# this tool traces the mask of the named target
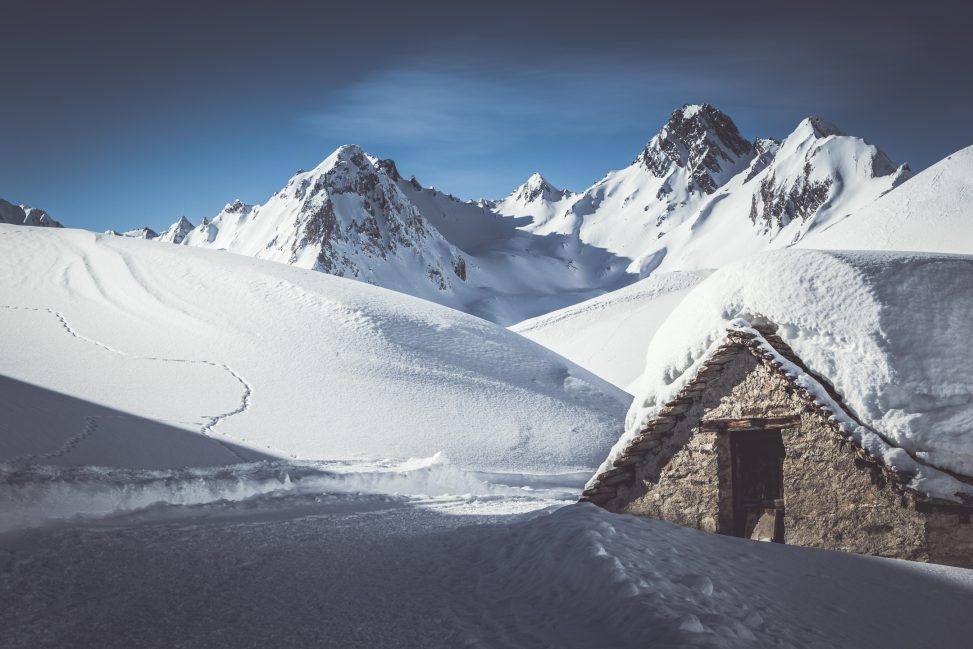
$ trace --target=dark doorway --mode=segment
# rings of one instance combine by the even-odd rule
[[[781,432],[777,430],[745,430],[731,432],[732,483],[734,536],[784,543],[783,465],[784,447]]]

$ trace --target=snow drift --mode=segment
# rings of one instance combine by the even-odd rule
[[[842,421],[869,451],[893,466],[918,474],[912,486],[929,494],[955,500],[957,492],[973,495],[973,485],[964,484],[942,470],[973,477],[973,349],[969,344],[973,314],[973,257],[892,253],[832,252],[789,250],[760,255],[718,270],[690,293],[662,325],[648,347],[645,373],[639,378],[635,401],[627,416],[625,437],[615,447],[616,452],[690,380],[711,349],[723,342],[728,326],[738,327],[766,323],[778,325],[778,333],[813,371],[829,380],[864,427]]]
[[[551,349],[623,389],[628,389],[644,369],[645,351],[656,330],[691,289],[708,275],[710,271],[658,273],[631,285],[569,307],[518,323],[510,329]]]
[[[0,462],[20,457],[20,463],[85,464],[153,469],[247,461],[269,456],[332,460],[430,457],[440,452],[456,466],[544,473],[596,466],[616,437],[627,402],[626,394],[537,344],[493,324],[435,304],[361,283],[241,256],[71,230],[34,229],[0,226],[1,332],[7,350],[0,360],[0,374],[24,387],[18,403],[6,403]],[[9,402],[14,392],[5,390],[0,397]],[[179,447],[173,430],[184,434]]]

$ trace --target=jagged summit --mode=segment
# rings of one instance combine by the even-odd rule
[[[237,199],[230,203],[226,204],[223,211],[227,213],[240,213],[246,210],[247,208],[252,206],[245,203],[241,199]]]
[[[690,191],[698,190],[710,195],[731,175],[747,165],[754,154],[753,145],[742,137],[733,121],[724,113],[709,104],[692,104],[675,110],[659,132],[646,146],[636,159],[634,164],[641,164],[657,177],[664,178],[675,169],[685,169],[689,177]]]
[[[798,125],[794,133],[805,133],[816,138],[823,138],[831,136],[844,136],[848,134],[820,117],[815,116],[811,116],[802,120]]]
[[[185,216],[181,216],[178,220],[161,233],[158,238],[160,242],[164,242],[180,244],[185,238],[195,227]]]
[[[570,195],[572,192],[560,189],[551,183],[538,172],[534,172],[524,183],[511,193],[509,198],[524,204],[533,202],[540,199],[547,201],[556,201]]]

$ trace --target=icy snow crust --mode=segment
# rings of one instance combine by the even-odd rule
[[[249,462],[283,457],[316,460],[402,460],[443,455],[454,467],[558,474],[597,465],[617,435],[628,400],[627,394],[538,345],[493,324],[435,304],[362,283],[241,256],[78,231],[0,226],[0,334],[5,342],[0,364],[4,420],[0,425],[0,463],[92,466],[153,470]]]
[[[916,474],[912,487],[936,497],[958,500],[957,494],[973,497],[973,485],[965,484],[943,471],[973,476],[973,348],[969,343],[973,327],[973,257],[881,252],[835,252],[789,250],[763,254],[719,270],[693,290],[662,325],[648,347],[645,372],[637,383],[636,398],[626,418],[626,432],[602,467],[606,468],[634,435],[691,380],[711,351],[723,342],[728,327],[747,329],[753,324],[775,323],[779,334],[814,372],[831,382],[861,426],[834,406],[839,423],[873,455],[895,468]],[[828,405],[828,394],[810,377],[780,358],[801,383]]]

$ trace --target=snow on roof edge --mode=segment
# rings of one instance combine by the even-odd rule
[[[891,443],[879,432],[863,424],[807,370],[782,355],[752,323],[738,317],[726,325],[727,335],[713,341],[707,349],[670,387],[666,395],[659,395],[658,405],[645,407],[626,425],[626,429],[584,488],[583,493],[597,489],[606,473],[619,470],[613,465],[649,423],[660,418],[662,410],[696,380],[698,374],[719,348],[725,345],[729,336],[735,333],[750,339],[753,346],[757,348],[776,365],[778,370],[797,385],[805,390],[829,417],[830,421],[870,456],[895,472],[909,477],[907,488],[928,497],[958,503],[973,502],[973,484],[965,483],[946,471],[916,459],[905,450]]]

